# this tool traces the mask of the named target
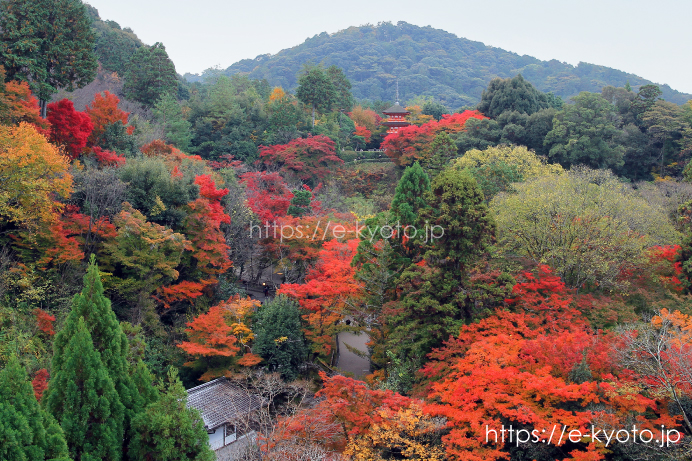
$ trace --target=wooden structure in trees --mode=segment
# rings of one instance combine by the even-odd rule
[[[397,102],[395,104],[386,110],[383,111],[383,114],[388,116],[387,120],[380,122],[384,125],[388,127],[387,133],[390,134],[396,133],[401,127],[405,127],[411,124],[404,118],[411,113],[408,111]]]

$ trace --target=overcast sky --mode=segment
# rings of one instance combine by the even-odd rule
[[[384,21],[404,21],[421,26],[430,26],[473,40],[520,54],[527,54],[544,60],[557,59],[574,65],[582,61],[623,70],[687,93],[692,93],[692,0],[686,0],[510,0],[272,0],[256,1],[220,0],[86,0],[99,10],[101,18],[114,20],[124,27],[130,27],[147,45],[159,41],[164,44],[179,73],[199,73],[205,69],[218,66],[224,69],[238,60],[290,48],[321,32],[333,33],[348,27]]]

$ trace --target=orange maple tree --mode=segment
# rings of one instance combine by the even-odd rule
[[[351,266],[351,262],[357,251],[359,240],[353,239],[346,242],[340,242],[335,239],[324,243],[315,267],[309,271],[304,284],[284,284],[278,292],[297,300],[304,312],[303,318],[308,325],[305,334],[312,344],[312,350],[315,354],[329,357],[333,353],[335,346],[335,335],[340,330],[339,323],[344,317],[345,309],[349,298],[361,296],[363,284],[355,279],[355,269]]]
[[[626,378],[626,373],[610,360],[615,337],[593,332],[584,318],[572,305],[572,297],[560,279],[543,265],[537,276],[525,272],[524,281],[515,285],[513,298],[507,301],[513,306],[513,311],[498,311],[492,316],[462,328],[458,337],[449,340],[444,347],[430,354],[432,361],[422,370],[432,380],[427,397],[433,402],[426,408],[432,413],[447,418],[450,433],[443,438],[450,459],[479,460],[509,459],[509,448],[515,444],[503,430],[511,424],[514,428],[527,430],[547,447],[559,447],[550,457],[569,452],[569,459],[604,459],[605,446],[591,439],[570,440],[566,438],[551,437],[553,427],[560,434],[565,427],[586,434],[595,421],[603,426],[621,427],[628,421],[635,421],[638,427],[651,430],[657,437],[661,436],[660,425],[675,426],[675,419],[669,416],[664,405],[641,394],[641,387]]]
[[[5,74],[4,70],[0,65],[0,123],[17,125],[23,122],[31,124],[38,132],[47,137],[50,130],[50,123],[40,115],[40,107],[37,99],[32,93],[27,82],[12,81],[5,83]]]
[[[98,146],[105,132],[107,126],[117,122],[126,125],[128,121],[129,113],[117,108],[120,101],[115,94],[105,91],[106,92],[96,94],[91,104],[86,106],[85,112],[89,117],[93,125],[93,129],[89,137],[89,144],[92,146]],[[130,130],[127,134],[133,134]]]
[[[177,346],[196,359],[184,364],[204,372],[199,379],[203,381],[230,374],[230,370],[236,365],[247,366],[254,366],[263,359],[251,352],[249,346],[254,336],[248,324],[250,316],[259,305],[260,301],[235,296],[226,301],[211,307],[207,313],[200,315],[187,324],[186,332],[188,339]],[[241,358],[236,359],[239,354]]]

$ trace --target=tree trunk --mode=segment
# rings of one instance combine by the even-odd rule
[[[312,126],[314,129],[315,123],[315,104],[313,104],[312,107]]]
[[[47,115],[47,101],[41,99],[39,102],[40,107],[40,111],[41,117],[45,119]]]

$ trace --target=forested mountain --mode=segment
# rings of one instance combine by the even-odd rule
[[[574,96],[583,91],[598,92],[606,85],[621,87],[628,81],[635,88],[652,82],[638,76],[607,67],[584,63],[575,66],[555,60],[544,61],[528,56],[523,56],[456,36],[442,30],[399,22],[353,27],[331,34],[325,32],[308,39],[302,44],[281,51],[275,55],[266,54],[237,62],[223,72],[228,75],[246,72],[251,78],[266,79],[271,83],[293,91],[297,85],[297,75],[305,62],[320,63],[342,67],[353,84],[353,93],[356,98],[371,100],[393,100],[396,81],[398,77],[401,99],[405,101],[421,95],[430,96],[453,109],[466,105],[476,105],[480,100],[481,94],[493,77],[508,78],[520,73],[541,91],[554,93],[564,98]],[[666,85],[660,85],[664,99],[679,104],[685,103],[692,96],[678,92]],[[199,76],[187,74],[188,80],[197,80]]]
[[[110,20],[101,20],[97,9],[87,4],[86,6],[88,14],[91,19],[93,28],[95,35],[95,52],[102,67],[106,70],[123,74],[130,59],[137,49],[145,45],[129,27],[122,28],[117,22]]]

